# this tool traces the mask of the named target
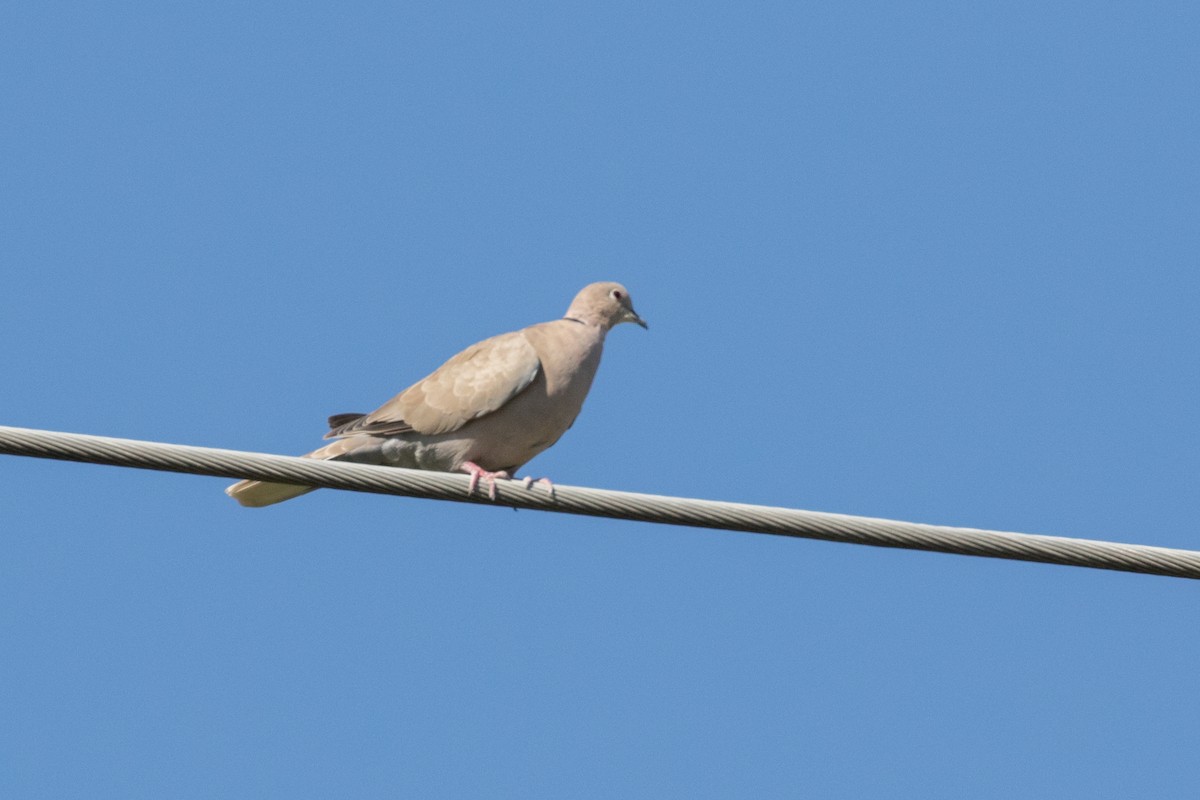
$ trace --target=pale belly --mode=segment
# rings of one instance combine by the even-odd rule
[[[385,461],[393,466],[440,471],[457,471],[465,462],[470,461],[489,471],[515,470],[555,443],[570,428],[579,412],[586,391],[553,398],[547,394],[544,382],[538,380],[514,402],[491,414],[470,422],[457,431],[433,436],[410,434],[390,438],[383,443],[382,449]]]

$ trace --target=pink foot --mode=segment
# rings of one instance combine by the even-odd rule
[[[546,477],[540,477],[536,479],[530,476],[527,476],[521,480],[523,485],[528,490],[533,484],[544,484],[552,500],[556,498],[554,485],[550,479]]]
[[[489,485],[489,499],[494,501],[496,497],[496,489],[495,482],[497,478],[508,479],[512,478],[507,471],[491,472],[483,469],[473,462],[467,461],[462,464],[459,470],[471,474],[467,492],[468,496],[473,495],[481,478]]]

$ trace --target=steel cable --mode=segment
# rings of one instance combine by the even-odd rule
[[[941,526],[803,510],[557,485],[553,496],[539,484],[527,488],[519,481],[497,481],[497,500],[490,501],[485,490],[467,497],[468,476],[464,475],[304,459],[284,456],[0,426],[0,453],[233,478],[245,478],[347,490],[496,505],[620,519],[1007,559],[1199,579],[1200,552],[1103,541]]]

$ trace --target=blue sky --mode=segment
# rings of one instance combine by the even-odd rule
[[[1200,56],[1195,3],[177,4],[33,3],[7,9],[0,30],[0,268],[0,424],[281,453],[316,447],[328,413],[371,409],[474,340],[561,315],[576,290],[595,279],[624,281],[652,329],[618,328],[580,421],[529,469],[562,483],[1188,548],[1197,547],[1197,298],[1200,294]],[[59,797],[1192,797],[1200,731],[1198,586],[1188,581],[324,491],[264,511],[237,508],[216,479],[0,457],[0,794],[15,798]]]

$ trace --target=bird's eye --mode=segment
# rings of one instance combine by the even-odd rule
[[[623,293],[619,290],[613,290],[611,294],[613,298],[619,301],[623,298]]]

